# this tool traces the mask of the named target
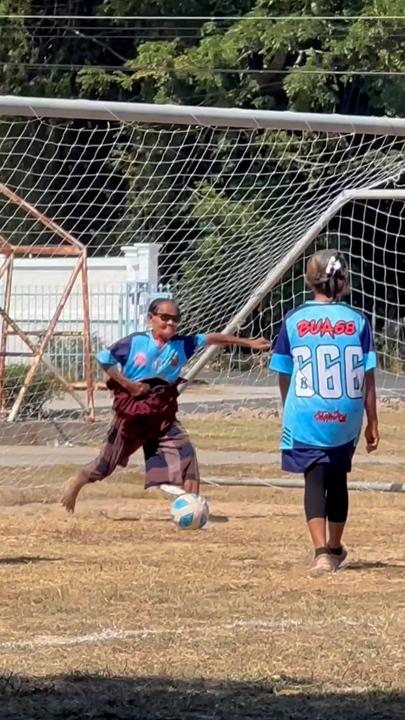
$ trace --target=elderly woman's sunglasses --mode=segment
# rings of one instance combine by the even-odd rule
[[[156,312],[152,314],[156,316],[157,316],[164,322],[169,322],[170,320],[174,322],[175,323],[179,323],[181,318],[180,319],[180,315],[176,314],[174,315],[167,313],[162,313]]]

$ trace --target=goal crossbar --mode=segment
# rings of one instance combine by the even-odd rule
[[[392,135],[405,138],[405,119],[401,118],[312,113],[304,113],[288,111],[269,111],[249,109],[168,105],[76,99],[62,99],[4,96],[0,96],[0,116],[22,116],[36,118],[49,118],[117,121],[122,122],[157,123],[169,125],[203,126],[248,129],[297,130],[313,132],[356,133],[375,135]]]

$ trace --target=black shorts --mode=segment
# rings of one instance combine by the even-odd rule
[[[351,472],[352,460],[356,447],[354,440],[350,442],[333,448],[321,448],[302,446],[298,443],[292,450],[282,450],[282,469],[290,473],[304,473],[312,466],[316,464],[331,464],[337,469],[344,473]]]

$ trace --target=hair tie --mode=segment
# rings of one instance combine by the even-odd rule
[[[325,272],[328,277],[335,275],[337,271],[341,269],[342,265],[339,259],[334,255],[332,255],[327,264]]]

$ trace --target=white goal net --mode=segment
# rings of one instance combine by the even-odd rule
[[[68,465],[76,449],[95,445],[102,436],[109,418],[109,399],[95,374],[95,423],[86,419],[93,391],[86,376],[86,343],[90,336],[93,350],[141,326],[141,304],[162,292],[176,297],[182,307],[182,331],[218,331],[226,328],[244,335],[275,337],[283,314],[305,298],[304,274],[306,258],[318,247],[339,247],[349,258],[352,278],[352,302],[367,313],[375,331],[380,363],[379,384],[383,391],[400,397],[405,386],[405,250],[404,237],[405,121],[337,118],[276,113],[148,107],[148,112],[136,106],[113,104],[19,99],[18,105],[4,98],[0,105],[0,239],[3,264],[0,270],[1,319],[0,376],[1,404],[0,443],[7,451],[0,475],[0,486],[10,486],[29,476],[33,485],[42,475],[34,470],[48,464]],[[267,408],[276,402],[275,379],[266,372],[267,360],[237,349],[197,360],[198,382],[182,395],[183,412],[193,414],[246,407]],[[144,278],[133,267],[125,273],[122,248],[135,244],[156,248],[156,273]],[[96,264],[105,282],[94,279]]]

